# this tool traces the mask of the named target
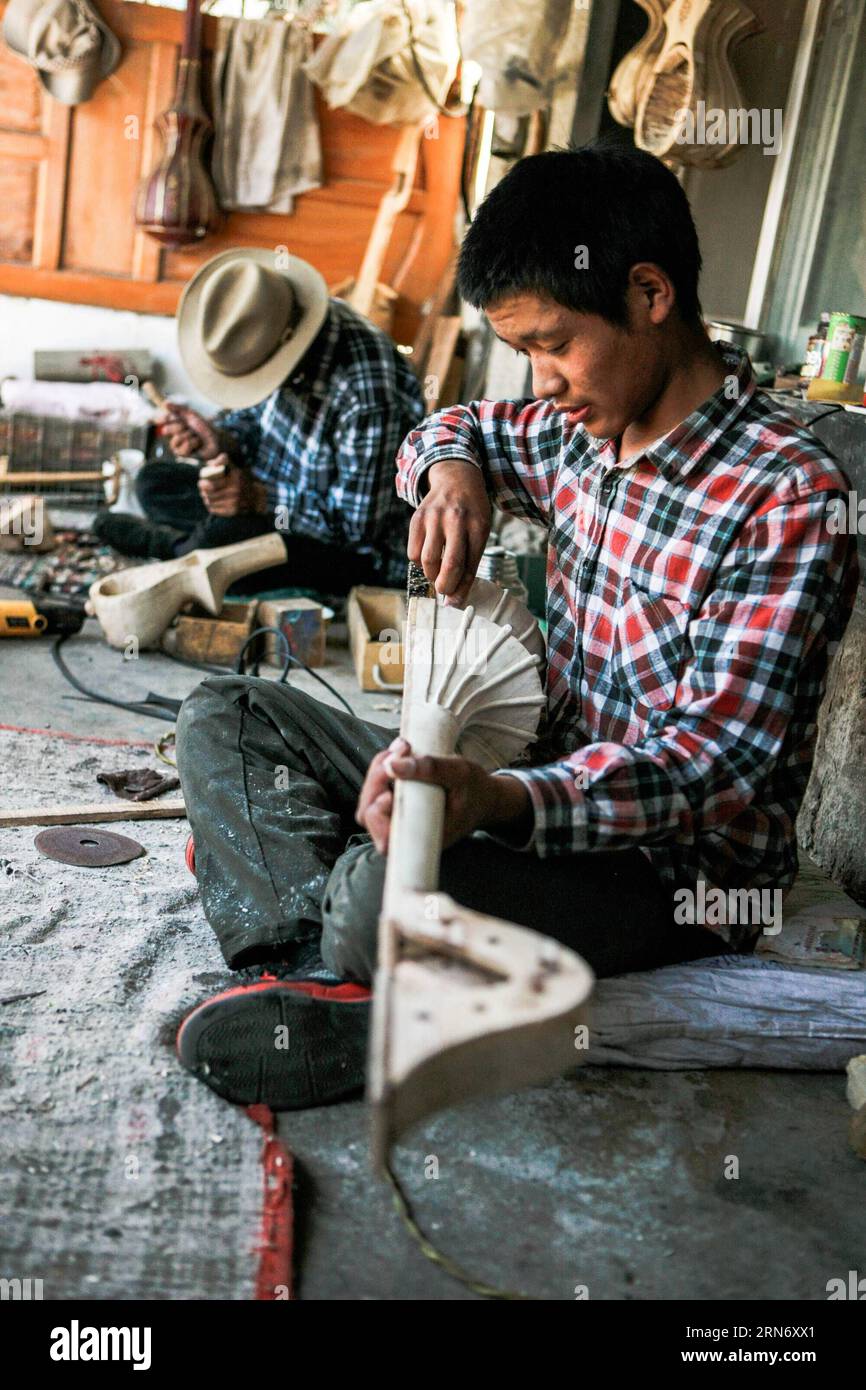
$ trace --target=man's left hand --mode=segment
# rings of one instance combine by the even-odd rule
[[[225,472],[216,478],[200,478],[198,484],[199,493],[209,513],[221,517],[232,517],[244,514],[262,514],[266,509],[266,496],[264,486],[253,479],[247,472],[232,465],[226,454],[222,453],[215,458],[211,466],[223,465]]]
[[[470,760],[457,756],[436,757],[430,756],[414,757],[406,740],[399,738],[373,759],[362,787],[355,818],[370,834],[378,853],[387,853],[393,807],[393,784],[395,780],[418,781],[442,787],[445,792],[444,848],[480,829],[495,831],[518,844],[526,843],[531,830],[531,802],[525,786],[517,778],[492,775]]]

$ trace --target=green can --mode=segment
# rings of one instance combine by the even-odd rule
[[[831,313],[827,333],[827,345],[821,378],[851,386],[856,380],[866,337],[866,317],[838,311]]]

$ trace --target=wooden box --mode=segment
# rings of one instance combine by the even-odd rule
[[[244,645],[254,628],[257,605],[255,601],[247,602],[227,602],[216,617],[205,614],[203,610],[196,608],[179,616],[174,624],[164,633],[161,644],[165,651],[184,660],[230,667],[235,667]],[[245,661],[250,662],[255,652],[248,649]]]
[[[397,694],[402,687],[403,675],[402,637],[406,618],[406,601],[403,591],[371,586],[357,586],[349,592],[347,614],[349,638],[357,679],[363,691],[387,690]]]
[[[260,601],[258,607],[257,626],[277,627],[285,634],[292,654],[310,667],[324,666],[327,628],[334,611],[307,597],[290,598]],[[285,661],[285,649],[282,642],[273,634],[265,634],[265,661],[281,667]]]

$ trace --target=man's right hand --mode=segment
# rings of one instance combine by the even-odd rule
[[[444,460],[431,466],[427,474],[429,489],[414,514],[409,533],[408,558],[422,567],[427,578],[451,605],[462,606],[466,601],[490,531],[492,511],[481,470],[472,464],[457,460]]]
[[[161,436],[166,440],[173,453],[180,457],[196,457],[211,461],[222,451],[215,428],[202,416],[188,407],[170,402],[167,407],[157,418]]]

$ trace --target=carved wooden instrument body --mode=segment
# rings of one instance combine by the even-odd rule
[[[200,241],[219,224],[220,215],[213,184],[204,159],[204,148],[213,128],[201,100],[201,18],[198,0],[187,0],[184,33],[174,102],[157,120],[156,125],[164,144],[163,157],[152,173],[140,183],[136,194],[135,219],[137,225],[164,245],[175,247]]]
[[[724,142],[684,140],[687,123],[695,123],[700,102],[706,112],[740,110],[744,101],[730,60],[734,49],[743,39],[763,28],[743,0],[634,0],[650,17],[646,33],[619,63],[609,83],[608,104],[612,115],[621,124],[634,126],[636,144],[668,162],[704,168],[721,167],[731,161],[743,146],[728,128]]]
[[[634,0],[648,15],[648,27],[641,39],[620,61],[610,79],[607,96],[609,110],[616,121],[623,126],[633,126],[641,96],[652,75],[652,67],[664,41],[664,11],[669,0]]]
[[[392,1143],[411,1125],[428,1114],[474,1096],[510,1089],[554,1076],[581,1059],[574,1045],[574,1028],[582,1020],[594,977],[576,953],[534,931],[467,909],[437,891],[443,830],[444,791],[437,787],[402,780],[396,784],[379,937],[368,1080],[374,1167],[383,1169]],[[544,698],[538,673],[544,645],[536,623],[520,601],[487,581],[476,579],[466,610],[443,607],[431,598],[410,598],[405,637],[405,684],[401,732],[417,754],[447,755],[456,751],[492,770],[512,762],[533,738]]]
[[[396,291],[379,279],[398,217],[408,204],[412,192],[423,129],[423,125],[407,125],[402,127],[391,164],[392,182],[381,199],[356,279],[351,277],[330,288],[333,295],[345,299],[353,308],[390,334]]]
[[[220,612],[226,590],[238,578],[285,562],[286,550],[282,537],[275,531],[246,541],[218,548],[195,550],[177,559],[122,570],[97,581],[89,589],[89,607],[99,621],[109,646],[122,649],[134,637],[142,650],[154,646],[185,603],[194,602],[214,616]]]

